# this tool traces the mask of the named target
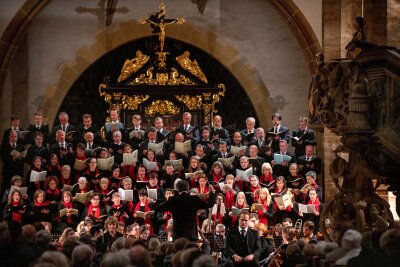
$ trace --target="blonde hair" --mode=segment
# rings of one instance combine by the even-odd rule
[[[262,171],[261,171],[263,175],[263,170],[265,169],[269,169],[272,176],[273,172],[273,170],[271,165],[269,164],[271,163],[266,162],[262,164]]]
[[[268,203],[266,203],[268,207],[271,203],[271,200],[272,198],[268,189],[269,188],[263,187],[262,187],[259,192],[260,197],[258,199],[258,203],[261,203],[261,193],[265,193],[266,195],[266,202]]]
[[[245,194],[243,191],[240,191],[239,193],[238,191],[235,202],[235,207],[237,207],[238,203],[238,196],[241,195],[243,196],[244,200],[243,208],[244,207],[248,207],[248,206]]]

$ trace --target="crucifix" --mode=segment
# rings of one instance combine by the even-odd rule
[[[181,24],[185,22],[186,21],[182,18],[170,19],[165,19],[165,15],[166,13],[165,9],[165,5],[166,4],[162,3],[159,6],[159,12],[153,15],[150,15],[148,19],[142,18],[139,21],[140,24],[150,24],[150,25],[153,29],[153,33],[158,33],[159,37],[160,45],[160,51],[162,52],[164,48],[165,38],[165,29],[168,25],[175,24]]]
[[[97,16],[99,21],[99,22],[103,23],[105,20],[106,26],[107,26],[111,25],[114,13],[116,12],[119,13],[125,14],[130,11],[127,7],[120,7],[116,8],[116,7],[118,0],[99,0],[98,5],[97,3],[97,8],[89,8],[80,6],[75,9],[77,13],[90,13]]]

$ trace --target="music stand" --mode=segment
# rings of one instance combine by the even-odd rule
[[[216,235],[213,233],[204,233],[204,237],[209,241],[211,249],[211,252],[222,252],[224,248],[224,246],[223,235]]]
[[[163,243],[167,241],[168,237],[168,232],[166,232],[158,236],[158,238],[161,244],[162,243]]]

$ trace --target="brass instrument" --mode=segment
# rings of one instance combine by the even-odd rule
[[[294,227],[296,236],[298,236],[302,234],[302,225],[303,223],[301,219],[297,219],[297,221],[295,223]]]

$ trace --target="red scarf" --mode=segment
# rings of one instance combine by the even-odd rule
[[[318,197],[316,197],[316,200],[314,202],[310,199],[307,204],[314,204],[315,208],[316,209],[314,210],[319,212],[320,201]]]
[[[122,167],[121,168],[121,176],[123,177],[128,176],[133,180],[135,180],[135,169],[133,165],[126,165]]]
[[[225,193],[225,206],[227,211],[231,210],[231,207],[234,206],[234,200],[235,196],[234,196],[233,192],[229,191]]]
[[[56,188],[53,190],[49,188],[46,190],[46,194],[51,194],[57,196],[61,195],[61,191],[57,188]]]
[[[269,176],[265,176],[264,174],[260,176],[260,182],[268,184],[274,181],[274,179],[272,175],[272,174],[267,175]]]
[[[72,209],[72,202],[68,202],[67,204],[67,202],[63,202],[63,206],[64,204],[65,208],[70,209]],[[73,224],[72,223],[72,216],[71,216],[67,217],[68,226],[69,225]]]
[[[49,202],[45,201],[41,203],[40,203],[36,201],[34,201],[34,205],[37,206],[48,206],[49,204]]]
[[[215,182],[219,182],[220,179],[222,179],[222,175],[221,174],[217,175],[214,174],[213,177],[213,181]]]
[[[20,224],[22,221],[22,214],[17,211],[13,212],[12,213],[12,220],[15,221],[19,222]],[[12,204],[12,206],[16,207],[20,206],[20,202],[17,202],[13,201]]]
[[[98,206],[93,206],[93,204],[90,204],[88,208],[88,215],[91,216],[96,217],[94,218],[99,218],[101,214],[100,213],[101,208],[100,208],[99,204]]]

